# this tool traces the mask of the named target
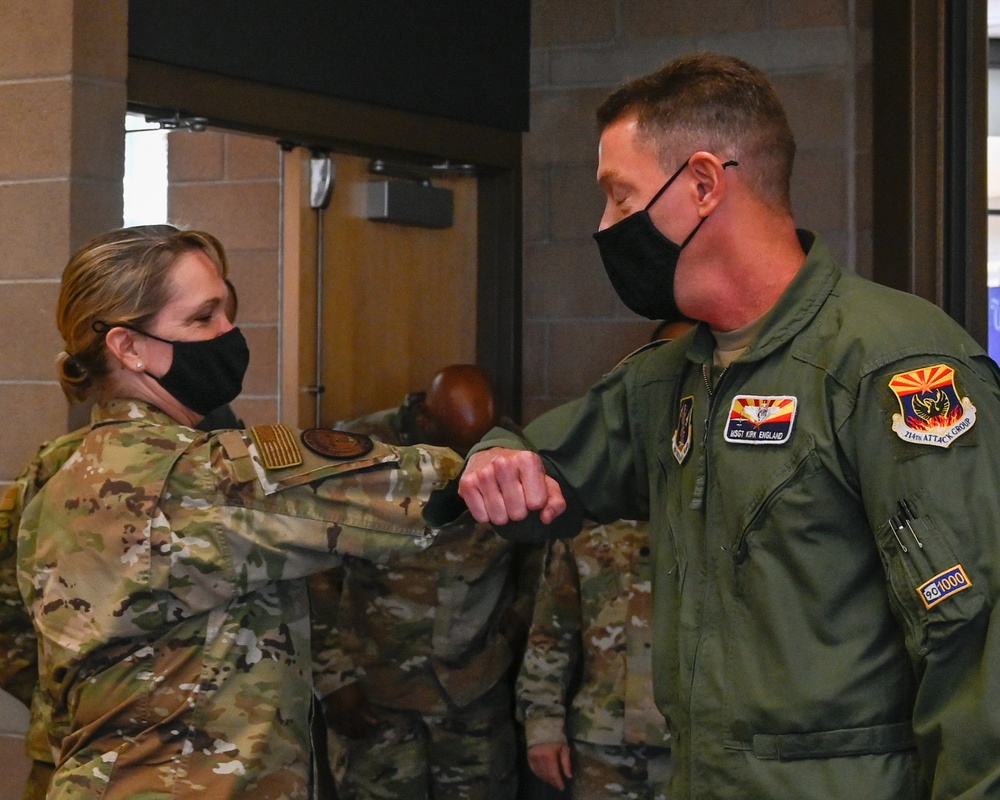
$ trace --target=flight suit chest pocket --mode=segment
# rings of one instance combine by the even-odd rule
[[[818,483],[814,479],[823,469],[810,439],[806,439],[782,461],[757,473],[763,477],[733,512],[735,519],[732,528],[738,535],[726,548],[738,566],[745,562],[755,538],[766,535],[768,528],[775,531],[806,530],[813,526],[817,514],[820,510],[817,504]],[[731,482],[731,486],[739,485]]]

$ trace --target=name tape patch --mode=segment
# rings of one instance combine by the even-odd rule
[[[726,441],[741,444],[784,444],[790,439],[797,409],[797,398],[793,396],[758,396],[746,395],[734,397],[731,406],[724,436]]]
[[[956,594],[971,587],[972,583],[966,574],[962,566],[958,564],[932,578],[917,588],[921,598],[928,609]]]

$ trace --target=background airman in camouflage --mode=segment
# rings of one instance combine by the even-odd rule
[[[669,739],[665,720],[653,703],[651,664],[651,564],[647,525],[624,520],[602,525],[588,524],[576,538],[554,541],[548,546],[524,659],[516,684],[518,714],[524,721],[529,763],[536,775],[562,790],[568,780],[573,799],[627,798],[631,800],[666,800],[669,777]]]
[[[540,565],[540,549],[515,545],[470,520],[444,530],[431,547],[388,565],[346,558],[341,568],[312,578],[315,682],[328,718],[330,758],[342,798],[452,798],[498,800],[515,797],[517,756],[510,675],[512,664],[519,663]],[[463,451],[496,422],[492,393],[484,374],[470,365],[451,365],[436,375],[426,395],[410,394],[401,408],[379,412],[335,427],[366,433],[383,441],[436,441]]]
[[[32,763],[22,800],[41,800],[45,798],[55,762],[51,738],[62,735],[54,729],[50,705],[45,700],[38,682],[38,642],[31,619],[20,592],[17,579],[17,537],[22,501],[33,496],[76,450],[82,438],[82,429],[77,436],[64,436],[56,443],[44,445],[16,483],[10,486],[0,500],[0,627],[0,687],[30,708],[30,724],[25,739],[25,750]]]

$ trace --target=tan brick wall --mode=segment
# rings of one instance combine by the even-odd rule
[[[591,234],[596,229],[604,202],[594,180],[597,138],[592,113],[601,100],[623,80],[651,71],[677,55],[704,48],[741,56],[770,74],[787,109],[800,148],[792,187],[793,205],[799,224],[820,231],[847,268],[869,275],[871,256],[871,0],[702,0],[698,3],[657,0],[537,0],[532,4],[531,129],[524,139],[524,420],[579,394],[624,355],[646,341],[655,324],[633,315],[618,301],[605,276]]]
[[[187,227],[203,229],[217,236],[226,248],[230,263],[230,275],[239,296],[238,324],[249,342],[251,359],[242,394],[233,407],[248,425],[271,422],[278,418],[279,260],[280,148],[272,139],[216,131],[193,132],[178,130],[168,136],[168,216],[172,222]]]
[[[15,477],[41,442],[67,429],[67,405],[55,377],[53,362],[62,345],[53,321],[60,274],[71,253],[95,234],[121,224],[127,36],[126,30],[127,0],[82,4],[64,0],[5,0],[0,6],[0,242],[0,296],[3,312],[0,319],[0,395],[0,488]]]

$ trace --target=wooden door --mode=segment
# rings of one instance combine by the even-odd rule
[[[286,318],[299,320],[297,337],[285,337],[286,419],[305,428],[318,423],[324,426],[399,404],[407,392],[424,389],[435,372],[447,364],[476,362],[477,348],[477,184],[471,177],[433,177],[433,185],[454,192],[453,226],[442,230],[365,219],[363,198],[366,182],[382,178],[368,172],[368,158],[334,153],[335,181],[330,206],[319,213],[308,206],[308,153],[302,152],[286,171],[287,180],[285,224],[285,274],[296,273],[285,285]],[[320,213],[322,217],[322,280],[317,282],[317,245]],[[322,385],[317,420],[316,385]],[[321,327],[315,327],[319,307]],[[316,303],[318,289],[323,302]]]

